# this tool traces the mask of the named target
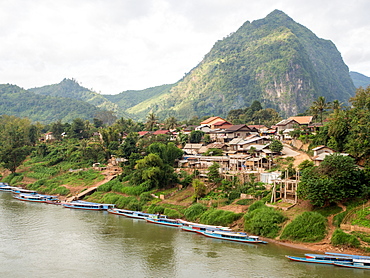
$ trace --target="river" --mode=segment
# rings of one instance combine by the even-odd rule
[[[370,277],[370,271],[348,269],[325,265],[299,263],[289,261],[284,255],[303,256],[304,251],[270,243],[266,245],[253,245],[223,241],[209,238],[193,233],[181,231],[181,229],[146,223],[145,221],[132,219],[110,214],[106,212],[75,210],[48,204],[24,202],[13,199],[10,193],[0,192],[0,277],[115,277],[274,277]]]

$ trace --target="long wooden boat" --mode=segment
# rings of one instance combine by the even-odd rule
[[[206,231],[201,233],[204,235],[212,238],[225,240],[238,242],[247,243],[261,243],[265,244],[268,242],[260,240],[258,236],[251,236],[244,233],[237,233],[225,231],[210,231]]]
[[[146,213],[140,211],[124,210],[126,209],[111,208],[113,209],[108,209],[108,212],[113,214],[120,215],[131,218],[139,219],[143,219],[144,220],[149,217],[153,217],[152,218],[156,217],[163,218],[167,218],[166,215],[158,215],[154,214]]]
[[[16,187],[13,187],[5,183],[1,183],[0,186],[0,191],[8,192],[12,192]]]
[[[45,203],[48,202],[54,202],[58,200],[59,199],[55,196],[39,194],[31,194],[25,193],[21,193],[19,194],[14,194],[13,196],[14,198],[22,201],[37,202]]]
[[[286,257],[292,261],[308,263],[326,264],[331,264],[332,266],[335,262],[334,261],[318,259],[302,257],[288,256],[287,254]]]
[[[28,194],[39,194],[36,191],[32,190],[25,189],[16,187],[14,187],[14,189],[12,191],[13,194],[19,194],[23,193]]]
[[[149,217],[145,219],[145,220],[150,223],[163,225],[175,227],[181,227],[182,225],[179,221],[175,219],[163,218],[155,218]]]
[[[22,201],[37,202],[41,202],[41,203],[45,202],[45,197],[41,195],[37,194],[33,194],[19,193],[21,194],[17,194],[13,195],[14,198]]]
[[[114,205],[112,204],[106,204],[96,203],[81,201],[73,201],[71,202],[61,203],[62,206],[66,208],[76,209],[93,210],[98,210],[96,211],[103,210],[107,210],[114,207]]]
[[[320,254],[305,254],[305,257],[309,259],[327,260],[335,262],[353,262],[353,258],[349,257],[339,256],[330,255]]]
[[[370,256],[357,255],[353,255],[349,254],[339,253],[325,252],[325,254],[335,256],[350,257],[356,259],[370,260]]]
[[[207,230],[212,231],[230,231],[232,230],[228,227],[212,225],[209,225],[191,222],[186,221],[181,219],[176,219],[182,224],[181,228],[182,230],[192,232],[201,233]]]
[[[362,269],[366,269],[370,270],[370,264],[354,262],[355,263],[338,262],[334,262],[336,263],[332,263],[336,266],[351,268]]]

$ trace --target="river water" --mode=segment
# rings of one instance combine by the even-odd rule
[[[131,219],[103,212],[98,212],[68,209],[49,204],[24,202],[13,199],[10,193],[0,192],[0,277],[132,277],[296,277],[370,277],[370,270],[354,270],[325,265],[299,263],[289,261],[284,255],[303,256],[304,251],[273,244],[257,245],[229,242],[209,238],[193,233],[181,231],[181,229],[146,223],[142,220]]]

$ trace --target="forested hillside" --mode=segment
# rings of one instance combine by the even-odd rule
[[[276,10],[265,18],[251,23],[247,22],[234,33],[216,43],[200,64],[171,88],[170,93],[162,94],[133,107],[128,110],[131,114],[145,115],[154,110],[160,118],[175,116],[182,119],[194,116],[216,115],[225,116],[229,110],[241,108],[249,105],[255,100],[259,100],[266,107],[274,108],[286,115],[294,115],[307,109],[311,102],[320,95],[331,101],[337,99],[345,103],[355,92],[355,88],[349,74],[348,68],[344,63],[339,52],[331,41],[320,39],[308,29],[294,21],[284,13]]]
[[[4,84],[0,86],[0,108],[1,114],[14,115],[20,117],[27,117],[34,121],[38,121],[42,123],[48,123],[60,120],[63,122],[69,122],[76,118],[88,119],[92,120],[97,112],[101,111],[97,107],[80,100],[50,96],[39,95],[21,88],[15,85]]]

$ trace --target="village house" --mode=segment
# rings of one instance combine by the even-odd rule
[[[239,124],[241,125],[233,125],[229,127],[226,129],[216,132],[217,136],[217,139],[219,139],[219,141],[226,143],[231,141],[232,139],[237,138],[244,138],[249,135],[252,132],[250,128],[244,124]]]
[[[201,144],[199,144],[187,143],[182,150],[183,150],[184,154],[193,155],[199,155],[200,153],[200,149],[201,149],[203,145]]]
[[[209,126],[209,128],[213,130],[218,129],[224,129],[228,128],[233,125],[229,122],[220,117],[211,117],[205,120],[200,123],[201,127],[203,124],[203,126],[205,125]]]

